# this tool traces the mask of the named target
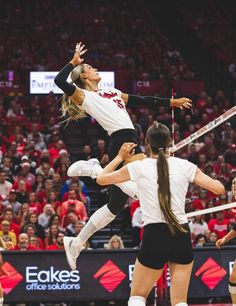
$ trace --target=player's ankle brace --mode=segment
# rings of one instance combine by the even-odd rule
[[[144,297],[140,296],[132,296],[129,298],[128,305],[129,306],[145,306],[146,304],[146,299]]]

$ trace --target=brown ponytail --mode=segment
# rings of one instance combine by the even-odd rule
[[[187,232],[179,222],[176,217],[171,208],[171,196],[170,192],[169,171],[168,163],[166,157],[166,150],[169,144],[170,140],[170,134],[169,130],[165,125],[154,122],[154,124],[148,129],[147,134],[147,142],[150,146],[153,154],[158,154],[157,164],[158,182],[158,197],[161,211],[163,215],[171,234],[174,235],[176,231],[181,232]]]

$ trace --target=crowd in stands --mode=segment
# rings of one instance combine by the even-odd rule
[[[55,71],[60,69],[74,52],[74,44],[79,40],[83,41],[89,50],[85,60],[102,70],[129,71],[133,77],[143,80],[191,80],[197,78],[181,54],[161,31],[155,16],[156,7],[153,1],[136,0],[134,6],[132,1],[72,1],[55,1],[20,4],[16,1],[2,3],[0,15],[0,34],[5,43],[0,46],[0,80],[9,79],[9,71],[14,72],[11,76],[17,84],[27,84],[29,71]],[[47,95],[26,97],[18,96],[6,99],[4,95],[0,93],[0,236],[15,249],[63,249],[62,239],[64,235],[76,236],[81,230],[93,210],[93,201],[89,195],[90,186],[78,177],[72,178],[67,177],[67,170],[72,160],[61,131],[59,104],[58,97],[51,92]],[[186,211],[189,212],[236,201],[236,121],[230,120],[175,153],[177,157],[185,158],[194,163],[207,174],[222,181],[227,191],[224,196],[218,197],[191,184],[186,201]],[[177,4],[180,14],[203,42],[204,46],[212,51],[213,56],[226,65],[232,77],[236,79],[235,40],[233,24],[234,11],[209,0],[203,8],[200,3],[185,5]],[[213,94],[203,91],[194,100],[192,110],[175,110],[175,143],[188,136],[236,104],[236,90],[230,94],[220,89]],[[231,210],[197,217],[190,220],[193,244],[210,243],[215,239],[220,238],[228,231],[231,222],[235,222],[236,208]],[[156,120],[171,127],[171,114],[168,108],[163,106],[148,107],[144,105],[137,107],[128,107],[128,111],[138,133],[143,151],[145,151],[145,134],[149,126]],[[107,151],[109,139],[102,134],[90,139],[90,128],[99,129],[95,120],[85,119],[86,127],[82,134],[77,159],[98,158],[103,167],[109,163]],[[127,206],[129,211],[129,222],[132,227],[133,247],[139,246],[142,234],[141,211],[138,200],[130,200]],[[108,245],[112,247],[119,240],[119,247],[123,246],[119,237],[115,237]]]
[[[236,79],[236,59],[235,55],[236,51],[235,22],[235,9],[232,2],[225,3],[212,0],[205,2],[203,6],[200,2],[191,3],[187,1],[178,1],[178,6],[180,14],[188,26],[195,32],[197,37],[202,41],[203,45],[217,61],[223,63],[227,69],[228,74],[231,78]]]
[[[18,250],[31,249],[45,249],[50,250],[63,249],[62,238],[66,235],[75,236],[80,232],[91,213],[93,205],[88,192],[90,186],[85,184],[79,177],[67,178],[67,170],[70,163],[70,156],[61,137],[58,110],[57,97],[51,93],[40,101],[34,95],[27,104],[24,97],[11,98],[8,109],[3,96],[0,102],[1,114],[0,156],[0,235],[5,242],[12,243],[12,249]],[[206,208],[231,202],[236,199],[236,131],[234,121],[227,121],[222,125],[180,150],[176,152],[176,156],[185,158],[194,163],[207,174],[222,181],[227,191],[225,195],[218,197],[194,185],[190,186],[186,201],[186,211],[200,210]],[[226,97],[223,91],[218,90],[214,96],[210,96],[205,92],[201,92],[195,101],[192,110],[175,110],[175,143],[188,136],[232,106],[234,102],[233,97]],[[228,230],[231,222],[235,222],[236,210],[232,209],[227,211],[196,217],[190,220],[190,226],[194,245],[200,244],[199,239],[208,243],[212,241],[212,237],[221,238]],[[152,108],[144,106],[127,108],[140,138],[143,150],[145,150],[144,138],[147,129],[155,119],[170,126],[171,118],[169,108],[162,106]],[[79,158],[86,159],[93,157],[98,158],[104,167],[108,162],[107,147],[107,139],[98,138],[95,143],[91,143],[89,139],[84,139],[84,145],[80,151]],[[139,246],[142,233],[141,209],[137,200],[130,200],[128,208],[132,225],[133,247]],[[48,115],[46,108],[52,110]],[[109,242],[110,247],[115,243]]]
[[[166,36],[161,33],[155,13],[156,7],[151,0],[149,4],[140,0],[134,2],[122,0],[118,2],[102,1],[73,1],[73,0],[59,2],[55,0],[48,2],[27,3],[23,6],[16,1],[3,3],[1,8],[0,29],[0,35],[5,43],[0,46],[0,72],[0,79],[8,80],[14,78],[16,85],[28,84],[29,71],[57,71],[69,60],[74,50],[75,43],[79,40],[84,42],[89,50],[86,59],[90,64],[106,71],[116,71],[123,70],[128,71],[135,77],[142,79],[166,79],[170,80],[189,79],[194,79],[195,75],[186,62],[180,52],[173,47]],[[11,28],[11,37],[9,33],[8,28]]]

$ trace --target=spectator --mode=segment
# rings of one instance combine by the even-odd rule
[[[4,201],[3,204],[6,207],[11,208],[16,215],[19,214],[21,206],[21,203],[20,203],[16,200],[17,196],[16,190],[15,189],[11,189],[10,194],[9,192],[8,200]]]
[[[47,247],[47,250],[64,250],[64,246],[63,239],[65,235],[63,232],[59,231],[56,239],[56,242],[51,245]]]
[[[75,224],[75,234],[74,235],[75,237],[80,233],[84,226],[84,222],[82,221],[77,221]],[[86,245],[88,246],[87,243]],[[86,246],[85,247],[86,249]]]
[[[217,235],[217,239],[220,239],[226,235],[228,231],[228,227],[230,222],[231,221],[227,219],[224,217],[224,213],[223,211],[220,211],[216,212],[216,218],[210,220],[208,223],[209,230],[212,232],[215,232]]]
[[[37,194],[37,200],[42,204],[46,204],[51,192],[54,191],[53,188],[53,183],[52,179],[47,179],[44,184],[44,188],[40,191]]]
[[[45,230],[48,226],[49,220],[53,213],[54,215],[55,213],[55,212],[52,206],[50,205],[52,204],[46,204],[43,209],[43,213],[40,214],[38,218],[38,222]]]
[[[31,238],[29,237],[37,237],[39,245],[39,247],[40,249],[44,249],[44,245],[42,240],[38,237],[37,236],[37,230],[34,224],[28,224],[23,228],[23,232],[27,234],[29,239]]]
[[[29,244],[34,247],[38,249],[39,250],[41,250],[39,243],[39,240],[37,236],[32,235],[32,236],[29,237]]]
[[[6,175],[5,171],[1,170],[0,173],[0,194],[4,200],[5,199],[6,199],[9,194],[11,189],[12,189],[12,183],[6,180]]]
[[[60,214],[61,204],[61,203],[58,199],[58,198],[57,194],[53,191],[52,190],[49,194],[49,196],[47,200],[47,203],[52,205],[53,208],[57,214]]]
[[[122,240],[121,237],[117,236],[118,235],[113,235],[110,239],[107,246],[107,249],[124,249],[124,245]]]
[[[27,203],[23,203],[21,206],[21,208],[19,214],[15,216],[15,220],[19,225],[21,229],[26,223],[30,212],[29,208],[29,204]]]
[[[16,250],[22,251],[33,250],[40,250],[34,246],[29,244],[29,238],[27,234],[25,233],[21,233],[19,236],[18,241],[18,245],[13,249]]]
[[[18,184],[18,190],[16,192],[16,199],[20,204],[28,202],[28,193],[26,187],[26,182],[24,180],[20,180]]]
[[[14,232],[10,231],[10,224],[7,220],[3,220],[1,223],[1,226],[0,237],[3,238],[3,236],[8,236],[10,239],[13,245],[16,246],[17,242],[16,235]]]
[[[30,213],[27,220],[26,224],[33,224],[36,228],[37,232],[37,236],[41,238],[42,241],[44,241],[45,237],[44,229],[38,222],[38,215],[34,213]]]
[[[204,234],[208,229],[209,231],[207,223],[204,220],[202,215],[199,215],[194,217],[193,221],[190,222],[189,225],[192,238],[192,241],[194,241],[196,236],[200,234]]]
[[[31,167],[29,162],[23,162],[21,168],[22,166],[22,170],[21,171],[24,177],[24,180],[29,184],[32,186],[34,185],[35,181],[35,177],[30,171],[30,167]]]
[[[56,243],[57,238],[59,231],[58,226],[55,224],[53,224],[49,226],[48,236],[45,239],[45,247],[47,250],[48,246],[49,246]]]
[[[61,222],[60,217],[58,214],[53,214],[50,218],[48,226],[50,228],[52,225],[56,225],[60,231],[64,232],[65,233],[66,233],[66,229],[65,228],[61,226]],[[48,234],[48,229],[45,230],[46,234]]]
[[[16,237],[18,237],[20,233],[20,229],[19,225],[13,222],[14,217],[13,210],[10,208],[6,208],[4,212],[3,213],[3,220],[7,220],[10,224],[10,231],[14,233],[15,233]]]
[[[198,246],[202,246],[206,243],[206,239],[205,235],[201,234],[198,234],[195,238],[195,246],[197,247]]]
[[[63,186],[61,177],[59,173],[55,173],[52,178],[53,182],[53,188],[57,195],[58,196],[59,196],[61,191],[62,187]]]
[[[67,217],[69,224],[66,228],[67,232],[67,236],[75,236],[75,225],[78,221],[78,217],[76,213],[73,211],[72,211],[67,214]]]
[[[214,232],[212,232],[210,233],[209,242],[213,244],[211,245],[215,245],[215,243],[217,240],[217,234]]]
[[[76,193],[74,190],[70,190],[68,196],[68,201],[63,202],[61,206],[61,219],[63,220],[69,212],[74,211],[76,214],[79,220],[86,222],[87,218],[87,214],[85,206],[83,203],[77,200],[76,199]]]
[[[36,196],[35,192],[30,192],[29,195],[29,205],[30,213],[31,213],[35,212],[38,216],[41,212],[42,214],[43,206],[43,205],[36,200]]]
[[[51,179],[55,173],[54,169],[51,166],[50,168],[50,164],[46,162],[43,162],[36,170],[36,175],[39,174],[41,174],[43,176],[44,180],[49,179]]]
[[[207,208],[208,204],[208,202],[207,191],[205,189],[201,188],[200,190],[199,188],[199,198],[194,200],[193,202],[193,206],[195,210],[201,210]]]
[[[39,174],[37,174],[35,178],[35,183],[33,187],[33,191],[37,194],[41,192],[42,190],[43,192],[44,186],[44,179],[43,175]]]
[[[39,151],[44,151],[42,150],[46,149],[46,145],[44,141],[42,133],[38,132],[38,124],[33,122],[31,130],[32,131],[27,137],[27,143],[28,143],[33,140],[35,143],[35,144],[34,148]]]

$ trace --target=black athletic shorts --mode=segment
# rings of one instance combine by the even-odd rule
[[[191,237],[189,228],[188,224],[183,224],[184,228],[189,232],[183,233],[178,232],[173,236],[171,235],[166,223],[155,223],[153,224],[149,224],[144,227],[144,233],[140,252],[138,256],[139,262],[145,266],[154,269],[162,269],[165,263],[170,262],[181,264],[188,264],[192,262],[193,258],[193,251],[191,243]]]
[[[126,142],[132,142],[138,145],[137,146],[135,149],[135,154],[142,153],[143,153],[139,145],[139,139],[137,134],[135,130],[131,129],[123,129],[121,130],[120,130],[111,134],[111,140],[109,150],[109,157],[110,161],[114,159],[117,155],[119,151],[121,146]]]

